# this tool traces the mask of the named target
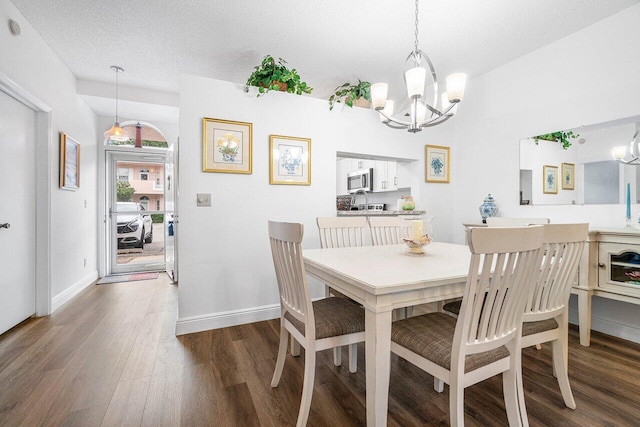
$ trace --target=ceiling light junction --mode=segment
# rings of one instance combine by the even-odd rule
[[[405,129],[413,133],[421,131],[424,127],[431,127],[443,123],[452,117],[456,112],[458,104],[463,98],[467,75],[463,73],[457,73],[449,75],[446,80],[448,90],[439,96],[437,75],[431,60],[426,54],[418,48],[418,0],[415,0],[415,41],[414,50],[410,53],[405,62],[405,69],[409,63],[411,68],[406,71],[404,75],[408,98],[403,104],[399,115],[409,116],[410,122],[394,117],[394,100],[387,100],[388,87],[387,83],[376,83],[371,86],[371,93],[373,108],[379,112],[381,122],[394,129]],[[433,100],[431,105],[424,99],[425,86],[428,71],[431,78],[433,89]],[[436,107],[440,98],[440,110]],[[409,108],[404,107],[409,102]],[[423,65],[428,66],[428,70]]]
[[[118,74],[124,72],[124,68],[117,66],[113,65],[110,67],[116,74],[116,100],[115,121],[113,126],[108,130],[104,134],[105,139],[108,139],[112,141],[123,142],[129,141],[129,137],[127,133],[122,129],[119,123],[118,110],[118,93],[119,87]]]

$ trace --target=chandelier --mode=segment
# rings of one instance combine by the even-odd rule
[[[124,69],[118,66],[112,65],[110,68],[115,71],[116,75],[116,100],[115,121],[113,126],[108,130],[104,133],[104,137],[112,141],[123,142],[129,141],[129,137],[127,133],[122,129],[119,123],[118,114],[118,74],[124,71]]]
[[[624,164],[631,165],[640,166],[640,148],[636,142],[639,131],[640,130],[636,130],[629,144],[628,149],[624,146],[616,147],[612,150],[612,154],[615,160],[619,162]],[[625,160],[626,155],[627,151],[631,154],[631,160]]]
[[[455,114],[458,104],[463,98],[467,74],[459,73],[451,74],[446,78],[447,90],[439,96],[437,76],[433,65],[429,57],[418,48],[418,0],[415,0],[415,41],[414,50],[410,53],[405,62],[405,68],[409,63],[411,68],[406,71],[404,75],[408,98],[403,104],[401,110],[401,116],[409,116],[409,122],[394,116],[394,100],[387,100],[388,85],[384,83],[376,83],[371,86],[371,95],[373,108],[379,112],[381,122],[394,129],[405,129],[413,133],[421,131],[424,127],[431,127],[445,122]],[[425,85],[428,71],[432,81],[433,91],[433,100],[431,104],[424,100]],[[406,106],[407,102],[411,105],[407,112]],[[440,97],[440,103],[439,110],[437,105]],[[428,70],[422,64],[427,66]]]

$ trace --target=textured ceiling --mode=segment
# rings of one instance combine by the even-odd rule
[[[264,0],[260,1],[200,0],[181,1],[173,0],[11,0],[26,18],[79,79],[112,83],[115,76],[108,66],[117,64],[126,70],[119,78],[122,85],[177,93],[180,73],[187,73],[244,84],[255,65],[267,54],[286,59],[314,89],[312,96],[327,99],[335,87],[349,80],[388,81],[393,95],[401,95],[403,64],[414,43],[414,2],[410,0]],[[419,47],[430,55],[442,83],[447,74],[458,71],[477,76],[605,18],[636,3],[640,0],[422,0],[420,4]]]

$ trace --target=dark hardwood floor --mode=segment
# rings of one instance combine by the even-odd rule
[[[278,337],[278,321],[274,320],[176,337],[174,331],[177,307],[177,288],[163,276],[156,280],[91,286],[48,318],[29,319],[0,337],[0,426],[179,426],[272,426],[295,425],[301,394],[304,357],[288,357],[280,386],[272,390],[270,383],[276,356]],[[593,332],[591,348],[580,347],[576,330],[570,332],[570,378],[577,406],[575,411],[565,408],[555,379],[552,375],[550,347],[524,349],[524,382],[529,419],[532,426],[639,426],[640,419],[640,345]],[[309,426],[337,426],[366,425],[365,404],[364,346],[359,346],[358,373],[351,375],[345,367],[333,367],[330,351],[319,353]],[[448,386],[441,395],[433,391],[433,378],[402,359],[392,356],[388,422],[389,426],[448,425]],[[468,426],[506,425],[501,379],[497,377],[466,389],[465,395],[465,420]]]

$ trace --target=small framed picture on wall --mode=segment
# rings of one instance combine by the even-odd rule
[[[543,194],[557,194],[558,190],[558,166],[543,165]]]
[[[79,188],[80,182],[80,144],[62,131],[60,134],[60,173],[59,188],[67,190],[75,190]]]
[[[279,135],[270,135],[270,184],[299,185],[311,185],[311,139]]]
[[[426,145],[425,150],[425,181],[431,183],[450,183],[450,147],[440,146]]]
[[[562,163],[562,190],[574,190],[575,184],[574,186],[575,180],[575,164],[569,163]]]

